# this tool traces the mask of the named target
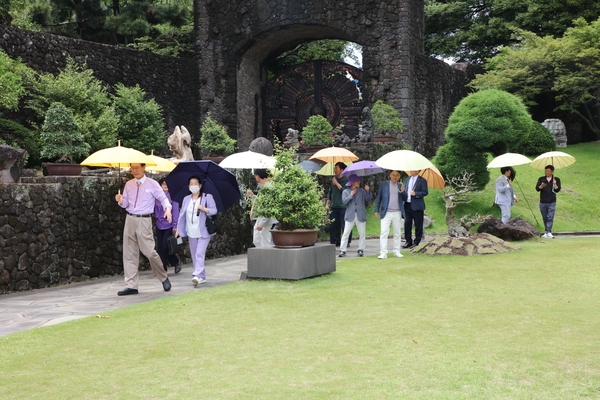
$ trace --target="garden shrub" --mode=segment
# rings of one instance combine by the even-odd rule
[[[534,121],[528,135],[514,147],[510,147],[510,151],[531,156],[536,156],[543,153],[556,150],[556,144],[553,136],[549,129],[548,129],[540,123],[536,121]]]

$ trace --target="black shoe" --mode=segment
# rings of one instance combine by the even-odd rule
[[[364,255],[364,251],[359,249],[357,252],[357,253],[359,257],[363,257]]]
[[[118,292],[118,296],[122,296],[138,294],[138,289],[126,288],[123,290]]]
[[[174,268],[176,269],[174,271],[176,275],[178,273],[181,272],[182,267],[182,263],[180,261]]]
[[[414,245],[412,244],[406,243],[400,247],[404,248],[402,249],[407,249],[412,247]]]
[[[418,246],[418,244],[414,243],[416,244],[412,244],[410,247],[410,249],[414,248]]]
[[[168,278],[166,280],[162,282],[163,287],[164,291],[170,291],[171,289],[171,284]]]

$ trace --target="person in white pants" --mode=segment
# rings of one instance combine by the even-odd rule
[[[278,222],[275,218],[263,217],[257,217],[253,230],[253,244],[257,247],[268,247],[273,245],[272,235],[270,231],[272,226]],[[259,188],[270,184],[268,171],[265,169],[257,169],[254,171],[255,175],[255,179],[258,184]],[[249,190],[247,193],[247,197],[253,197],[254,193]],[[253,211],[251,211],[250,219],[254,219]],[[260,189],[258,194],[260,196]]]
[[[346,185],[351,187],[342,191],[342,201],[346,207],[344,219],[345,224],[341,241],[339,257],[345,257],[347,248],[349,237],[355,224],[359,234],[359,240],[357,253],[359,257],[364,256],[364,250],[366,242],[366,220],[367,222],[366,207],[371,197],[368,184],[364,188],[360,188],[360,177],[351,174]]]
[[[393,234],[393,248],[394,256],[398,257],[402,257],[401,250],[401,222],[404,217],[403,212],[403,200],[401,195],[402,183],[399,181],[401,176],[400,172],[395,170],[390,172],[390,179],[381,183],[375,202],[374,211],[375,218],[381,218],[380,225],[380,252],[379,259],[383,259],[387,258],[388,237],[390,226],[392,224]]]

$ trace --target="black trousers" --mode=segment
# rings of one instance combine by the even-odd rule
[[[156,231],[157,239],[156,244],[157,248],[157,252],[159,255],[163,264],[163,269],[167,270],[168,265],[176,266],[180,261],[177,254],[169,254],[167,238],[173,234],[172,228],[161,230],[157,228]]]
[[[406,202],[404,203],[405,219],[404,227],[405,241],[406,245],[411,245],[413,244],[418,245],[423,237],[424,213],[424,210],[413,210],[410,203]],[[415,238],[413,242],[412,235],[412,231],[413,221],[415,228]]]
[[[330,243],[340,247],[342,232],[346,222],[344,220],[346,208],[332,208],[330,211],[330,219],[331,221],[329,229],[330,239]],[[348,245],[351,243],[352,235],[350,234],[348,241]]]

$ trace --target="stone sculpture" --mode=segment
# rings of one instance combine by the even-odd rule
[[[26,151],[21,149],[17,149],[7,145],[0,145],[0,183],[14,183],[19,182],[25,159]]]
[[[170,160],[175,162],[178,161],[190,161],[194,160],[194,158],[191,147],[191,136],[188,130],[182,125],[180,129],[179,125],[175,127],[173,134],[170,135],[167,142],[168,147],[172,151],[174,156]]]
[[[567,146],[567,141],[566,128],[564,123],[559,119],[547,119],[541,124],[545,127],[553,134],[556,145],[559,148],[563,148]]]
[[[287,147],[298,146],[299,142],[298,135],[299,135],[299,131],[292,128],[288,128],[288,132],[286,136],[286,140],[284,141],[284,145]]]
[[[374,132],[374,122],[371,115],[370,108],[365,106],[362,112],[362,123],[359,128],[358,141],[361,142],[373,142]]]

